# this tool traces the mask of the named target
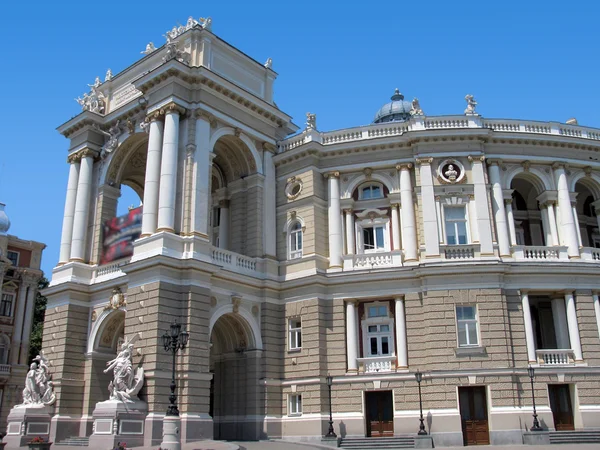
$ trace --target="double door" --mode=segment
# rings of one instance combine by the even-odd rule
[[[459,401],[463,438],[464,445],[489,445],[489,431],[487,410],[486,393],[485,387],[459,387]]]
[[[550,405],[552,411],[555,429],[558,431],[563,431],[574,430],[574,420],[571,402],[570,390],[569,385],[565,384],[561,385],[548,385]]]
[[[373,391],[371,392],[365,392],[365,401],[367,414],[367,437],[388,437],[394,435],[393,416],[394,416],[392,391]]]

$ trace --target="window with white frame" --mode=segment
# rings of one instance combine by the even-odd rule
[[[366,357],[389,356],[394,355],[394,322],[389,313],[389,304],[381,302],[373,302],[365,305],[366,318],[362,321],[363,337],[363,355]]]
[[[478,325],[477,309],[475,305],[457,305],[456,308],[457,328],[458,340],[458,346],[460,347],[479,346]]]
[[[382,185],[377,183],[372,183],[370,184],[361,186],[359,193],[359,200],[367,200],[383,198],[384,194]]]
[[[289,415],[301,415],[302,413],[302,395],[300,394],[293,394],[289,396],[288,416]]]
[[[7,257],[11,262],[13,266],[18,266],[19,258],[19,252],[9,250],[8,252],[7,250]]]
[[[297,221],[291,225],[289,233],[289,259],[301,258],[303,254],[303,234],[301,222]]]
[[[356,226],[358,247],[358,252],[363,253],[386,252],[390,251],[389,224],[389,218],[381,214],[380,217],[377,217],[360,220],[356,222]],[[357,216],[360,218],[360,212]]]
[[[466,210],[465,206],[448,206],[444,208],[444,212],[446,239],[446,243],[449,245],[467,244],[469,240],[468,233]]]
[[[11,317],[12,313],[12,309],[15,296],[15,293],[3,293],[0,303],[0,316]]]
[[[301,318],[293,318],[289,320],[289,350],[297,350],[301,349],[302,345],[301,328]]]

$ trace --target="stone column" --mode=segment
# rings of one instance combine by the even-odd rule
[[[562,349],[567,349],[571,348],[569,340],[569,334],[566,317],[565,304],[565,298],[553,298],[551,302],[552,308],[553,321],[555,330],[557,344],[557,348]]]
[[[469,199],[468,207],[469,215],[469,227],[471,235],[471,242],[475,243],[479,241],[479,235],[477,215],[476,199],[473,194]],[[442,222],[441,217],[441,211],[439,210],[438,218],[440,218],[439,222],[441,229]],[[490,239],[491,241],[491,234]]]
[[[568,247],[568,254],[570,258],[580,258],[579,248],[579,244],[575,227],[575,223],[571,206],[571,201],[569,192],[564,164],[556,163],[553,166],[558,193],[558,204],[560,215],[560,223],[562,230],[563,241],[562,244]]]
[[[63,220],[61,240],[60,248],[59,265],[68,262],[70,258],[71,246],[71,241],[73,234],[73,226],[78,183],[80,167],[80,157],[76,154],[69,157],[68,161],[70,165],[66,197]]]
[[[412,163],[396,164],[396,168],[400,173],[400,191],[401,203],[402,241],[405,261],[418,261],[417,246],[417,237],[414,206],[412,185],[410,169],[412,168]]]
[[[552,246],[552,235],[550,229],[550,223],[547,206],[545,205],[540,205],[540,209],[542,222],[542,226],[543,232],[545,239],[545,246]]]
[[[33,278],[28,287],[28,291],[26,301],[25,312],[21,342],[21,349],[19,361],[19,364],[25,365],[29,363],[28,358],[33,316],[35,308],[35,301],[37,289],[36,288],[37,280]]]
[[[423,223],[426,257],[439,257],[438,221],[435,205],[435,200],[431,164],[434,158],[419,158],[415,160],[420,166],[421,196],[421,207]]]
[[[342,244],[341,225],[340,202],[339,171],[327,173],[329,191],[328,214],[329,236],[329,251],[330,267],[334,268],[335,267],[342,268]]]
[[[81,165],[78,180],[72,238],[70,260],[75,261],[83,262],[85,258],[85,244],[89,218],[90,196],[92,185],[92,178],[94,159],[96,152],[87,149],[81,152]]]
[[[275,166],[273,160],[273,156],[275,151],[275,147],[264,142],[263,147],[263,167],[264,177],[263,196],[263,252],[265,256],[276,258],[276,239],[277,233],[273,232],[276,228],[276,177]]]
[[[511,256],[508,233],[508,229],[506,221],[506,215],[504,205],[504,200],[501,182],[499,164],[502,162],[498,160],[488,160],[488,167],[490,184],[492,185],[492,205],[496,226],[497,238],[500,252],[500,256]]]
[[[530,306],[528,297],[528,293],[525,291],[521,291],[521,295],[523,315],[525,330],[526,343],[527,349],[528,359],[529,363],[537,363],[537,360],[535,344],[533,327],[532,323]]]
[[[593,300],[596,319],[597,324],[597,328],[600,338],[600,297],[598,293],[594,293],[593,296]]]
[[[552,243],[551,245],[555,246],[559,246],[559,240],[557,227],[556,216],[555,210],[553,202],[548,202],[547,204],[548,218],[551,236],[552,238]]]
[[[565,293],[565,298],[569,339],[570,341],[572,351],[573,350],[576,362],[580,362],[583,360],[580,340],[579,329],[575,305],[575,300],[572,292],[568,293]]]
[[[405,306],[403,297],[395,297],[395,312],[396,338],[397,348],[398,368],[408,368],[407,338],[406,327]]]
[[[394,202],[391,206],[391,221],[392,233],[393,243],[392,250],[396,251],[401,250],[400,232],[399,215],[398,209],[399,205]]]
[[[229,200],[221,200],[219,203],[219,241],[219,248],[227,250],[229,247]]]
[[[211,206],[211,185],[212,159],[215,156],[210,146],[211,120],[214,120],[212,116],[201,110],[197,110],[196,114],[195,147],[193,173],[192,210],[192,220],[191,233],[208,240],[209,238],[209,224],[208,220]]]
[[[580,227],[576,206],[576,200],[575,198],[577,194],[575,192],[571,201],[572,212],[574,220],[574,224],[576,231],[578,242],[579,247],[582,247],[581,229]]]
[[[436,196],[435,198],[436,210],[437,217],[439,218],[438,223],[438,235],[439,243],[444,243],[445,239],[443,231],[443,226],[441,200],[440,196]],[[471,205],[471,203],[469,203],[469,208]],[[472,232],[472,237],[473,235],[473,230]],[[471,208],[468,210],[471,211]]]
[[[494,255],[493,245],[492,232],[487,189],[483,164],[485,159],[484,156],[468,157],[472,163],[472,173],[474,189],[476,217],[470,220],[476,220],[480,246],[481,254]]]
[[[357,362],[358,336],[357,311],[356,313],[357,305],[357,300],[346,300],[346,336],[347,340],[346,344],[347,348],[347,356],[348,372],[352,372],[356,373],[358,369]]]
[[[352,209],[345,209],[344,211],[346,219],[346,236],[347,254],[351,255],[355,253],[355,234],[354,215]]]
[[[510,245],[517,245],[516,231],[515,227],[514,216],[512,206],[512,198],[508,199],[504,199],[505,204],[510,240]]]
[[[160,170],[162,151],[163,131],[164,125],[162,121],[162,116],[159,112],[155,112],[149,116],[147,120],[150,120],[149,131],[149,141],[148,145],[144,189],[142,227],[141,237],[152,235],[156,231],[158,220],[158,208],[160,177]]]
[[[20,352],[22,339],[25,310],[27,299],[27,291],[29,287],[29,282],[24,279],[20,282],[15,308],[11,355],[11,364],[15,365],[19,364],[20,358]]]
[[[160,172],[160,178],[157,231],[175,232],[175,208],[177,188],[178,144],[179,132],[179,124],[180,114],[184,112],[182,108],[173,103],[171,103],[164,108],[165,114],[165,121],[161,163]]]

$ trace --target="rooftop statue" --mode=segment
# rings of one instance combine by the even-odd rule
[[[264,63],[265,68],[270,69],[272,69],[272,58],[268,58],[265,63],[265,65]]]
[[[467,107],[464,112],[464,114],[469,115],[477,115],[476,110],[477,103],[475,100],[473,95],[469,94],[465,96],[465,99],[467,103]]]
[[[100,81],[100,77],[97,76],[95,79],[94,83],[92,85],[88,85],[90,88],[95,89],[93,88],[97,88],[103,83]]]
[[[136,334],[130,339],[125,339],[120,348],[121,349],[116,358],[106,363],[108,367],[104,370],[104,374],[113,371],[113,378],[108,387],[110,395],[110,400],[116,400],[124,402],[134,402],[144,382],[144,372],[142,366],[138,367],[134,375],[133,363],[132,362],[133,350],[133,345],[137,340],[140,335]]]
[[[413,115],[420,116],[424,115],[424,113],[420,106],[419,100],[415,97],[412,102],[412,107],[410,113]]]
[[[105,82],[111,80],[113,76],[111,69],[109,68],[106,73],[105,78]]]
[[[23,398],[23,403],[17,407],[41,407],[53,404],[56,399],[50,374],[48,368],[47,360],[42,351],[30,365],[29,371],[26,376],[25,387],[22,392]]]
[[[150,42],[146,45],[146,49],[140,53],[146,55],[147,55],[155,51],[156,49],[156,48],[153,43],[154,42]]]
[[[307,130],[310,129],[316,130],[316,114],[312,114],[308,112],[307,114],[306,112],[306,128]]]
[[[93,88],[90,93],[84,93],[82,98],[79,97],[75,99],[82,107],[82,110],[85,111],[85,110],[99,114],[104,114],[105,110],[105,102],[106,98],[102,92],[98,88],[101,83],[98,76],[94,85],[89,85]]]

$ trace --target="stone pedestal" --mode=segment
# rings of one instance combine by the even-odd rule
[[[2,441],[8,445],[8,448],[18,448],[25,445],[32,439],[39,436],[47,440],[49,440],[52,406],[38,405],[19,405],[12,408],[7,419],[7,434]]]
[[[89,448],[113,448],[120,442],[126,442],[128,447],[144,446],[144,425],[147,412],[147,404],[139,400],[127,403],[116,400],[109,400],[97,403],[93,413],[93,433],[90,437],[89,444]]]
[[[181,450],[180,423],[181,421],[179,416],[165,416],[163,423],[163,440],[160,446],[162,450]]]
[[[433,448],[433,440],[431,436],[429,435],[425,436],[421,435],[417,435],[414,440],[415,446],[415,448]]]
[[[528,445],[550,445],[549,435],[549,431],[528,431],[523,433],[523,444]]]

